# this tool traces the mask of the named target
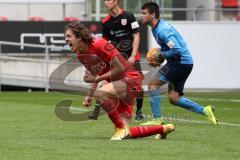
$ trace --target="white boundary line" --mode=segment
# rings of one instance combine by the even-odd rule
[[[167,117],[169,118],[166,118],[162,117],[166,120],[174,121],[187,122],[192,123],[207,124],[211,122],[204,121],[190,120],[185,119],[171,118]],[[240,124],[228,123],[222,122],[218,122],[219,125],[232,126],[236,127],[240,127]],[[78,107],[70,107],[70,110],[74,110],[85,111],[91,111],[88,109],[86,109]]]
[[[166,118],[166,120],[174,121],[187,122],[192,123],[207,124],[211,122],[204,121],[190,120],[185,119],[171,118],[173,119],[169,118]],[[219,125],[232,126],[236,127],[240,127],[240,124],[228,123],[222,122],[218,122]]]
[[[235,124],[229,123],[219,122],[219,124],[224,125],[233,126],[240,127],[240,124]]]
[[[214,101],[225,102],[229,102],[240,103],[240,99],[226,99],[212,98],[203,98],[189,97],[189,98],[197,100],[203,100]]]
[[[240,99],[227,99],[213,98],[202,98],[192,97],[188,97],[186,98],[197,100],[199,100],[204,101],[202,100],[206,101],[204,100],[212,101],[225,102],[240,103]],[[168,96],[163,95],[162,97],[166,98]]]

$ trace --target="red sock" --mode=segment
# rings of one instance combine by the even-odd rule
[[[116,100],[108,98],[106,99],[105,99],[101,105],[102,107],[108,115],[109,118],[112,122],[116,128],[123,128],[124,126],[124,125],[121,119],[119,112],[118,112],[116,107],[118,103],[114,101]]]
[[[108,116],[109,118],[112,122],[116,128],[123,128],[124,126],[124,125],[117,110],[116,109],[108,113]]]
[[[165,131],[164,130],[162,125],[159,125],[155,126],[137,126],[130,128],[131,137],[134,138],[138,138],[145,137],[157,134],[161,134]]]

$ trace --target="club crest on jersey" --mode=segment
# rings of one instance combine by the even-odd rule
[[[121,23],[123,26],[127,25],[127,19],[121,19]]]

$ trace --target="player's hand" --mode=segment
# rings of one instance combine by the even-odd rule
[[[135,56],[130,56],[128,60],[128,61],[130,64],[134,64],[135,62]]]
[[[155,67],[159,66],[163,63],[165,59],[163,55],[160,50],[161,49],[156,48],[152,48],[148,51],[147,56],[147,60],[150,66],[155,68]]]
[[[86,96],[83,101],[83,105],[86,107],[90,107],[92,102],[92,98],[88,96]]]
[[[156,68],[157,67],[161,65],[157,63],[156,63],[149,63],[150,67]]]
[[[85,71],[85,74],[83,80],[88,83],[97,83],[98,81],[97,80],[97,76],[92,75],[89,71]]]

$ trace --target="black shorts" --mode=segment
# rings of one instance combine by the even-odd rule
[[[185,83],[188,77],[192,70],[193,66],[193,64],[180,64],[179,61],[169,61],[171,62],[167,62],[167,64],[161,68],[159,70],[160,76],[159,74],[159,79],[163,81],[165,81],[169,83],[169,91],[173,90],[179,93],[181,97],[184,93],[183,92]]]

